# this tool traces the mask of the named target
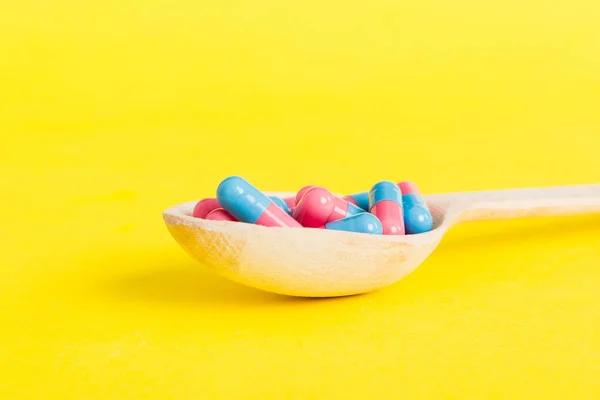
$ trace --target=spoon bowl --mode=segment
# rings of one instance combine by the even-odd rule
[[[192,257],[222,276],[236,282],[262,290],[287,295],[307,297],[331,297],[365,293],[385,287],[397,282],[417,268],[435,249],[448,229],[459,222],[533,216],[578,214],[600,211],[600,185],[583,185],[567,187],[445,194],[424,196],[434,219],[433,229],[426,233],[411,235],[376,235],[308,228],[275,228],[237,222],[208,220],[191,217],[195,202],[179,204],[164,211],[163,218],[172,236]],[[290,197],[293,193],[271,192],[268,196]]]

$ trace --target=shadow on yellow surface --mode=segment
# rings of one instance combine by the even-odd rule
[[[219,277],[191,260],[178,266],[166,264],[159,267],[148,265],[148,270],[129,276],[119,276],[113,281],[104,282],[103,291],[97,294],[101,296],[115,296],[118,300],[144,302],[148,302],[150,307],[155,303],[163,305],[170,303],[179,304],[201,304],[217,306],[232,306],[239,308],[253,307],[263,305],[269,306],[279,303],[292,303],[303,299],[278,295],[249,288],[229,281]]]

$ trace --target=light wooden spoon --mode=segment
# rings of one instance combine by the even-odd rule
[[[460,222],[539,216],[571,215],[600,212],[600,184],[563,187],[441,194],[424,196],[434,217],[434,230],[423,234],[400,236],[373,235],[305,228],[269,228],[245,223],[197,219],[191,216],[195,202],[181,204],[165,210],[163,215],[169,231],[179,244],[192,256],[221,275],[236,282],[267,291],[289,295],[311,297],[332,297],[369,292],[395,283],[417,268],[433,251],[449,228]],[[295,193],[266,193],[287,198]]]

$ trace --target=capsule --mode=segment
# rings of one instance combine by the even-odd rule
[[[236,219],[229,213],[222,208],[217,208],[209,213],[205,218],[207,220],[228,221],[236,221]]]
[[[274,202],[243,178],[236,176],[232,176],[227,178],[220,183],[217,189],[217,199],[220,205],[238,221],[270,227],[287,227],[298,228],[302,226],[283,210],[277,206]]]
[[[382,225],[384,235],[405,235],[404,221],[402,203],[402,193],[398,185],[390,181],[382,181],[375,184],[369,192],[369,208],[371,213],[378,217]]]
[[[419,189],[413,182],[407,181],[402,181],[398,185],[402,193],[402,200],[404,212],[404,222],[407,235],[408,234],[415,234],[427,232],[431,230],[433,225],[433,218],[426,203],[420,193]]]
[[[290,208],[288,204],[283,198],[275,196],[269,196],[269,197],[276,205],[282,209],[289,215],[292,213]]]
[[[320,228],[324,228],[326,223],[349,217],[363,212],[365,212],[356,206],[342,199],[335,196],[325,189],[320,187],[313,187],[303,195],[292,216],[305,227]]]
[[[352,216],[325,224],[325,229],[332,230],[346,231],[359,233],[372,234],[382,234],[383,230],[382,225],[378,218],[374,215],[367,212],[363,212]]]
[[[313,188],[317,187],[313,185],[309,185],[300,189],[297,193],[295,200],[296,205],[298,204],[306,192]]]
[[[296,207],[296,196],[290,196],[292,197],[287,197],[283,198],[290,210],[290,215]]]
[[[216,198],[205,198],[207,199],[200,200],[195,206],[193,210],[192,216],[198,218],[204,219],[210,212],[216,209],[221,207],[218,202]]]
[[[360,208],[365,211],[369,211],[369,192],[362,192],[358,193],[345,196],[344,199]]]

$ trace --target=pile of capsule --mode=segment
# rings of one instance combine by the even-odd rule
[[[293,197],[283,198],[265,195],[243,178],[236,176],[225,178],[218,186],[215,198],[209,198],[199,201],[193,209],[193,217],[211,220],[244,222],[268,227],[315,228],[371,234],[396,235],[417,234],[431,231],[433,223],[432,216],[416,185],[408,181],[397,183],[389,181],[378,182],[368,191],[341,197],[335,196],[325,188],[314,186],[305,186]]]

